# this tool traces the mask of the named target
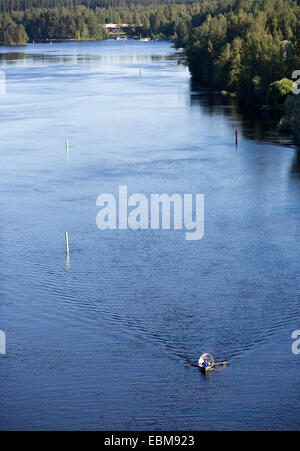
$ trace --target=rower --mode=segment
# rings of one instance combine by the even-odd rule
[[[207,359],[206,358],[202,364],[203,367],[206,368],[210,365]]]

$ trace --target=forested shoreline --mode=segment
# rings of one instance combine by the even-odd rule
[[[137,34],[154,38],[167,38],[175,33],[181,36],[181,30],[186,31],[185,23],[199,12],[199,3],[182,0],[178,3],[165,0],[159,0],[153,3],[147,0],[131,1],[92,1],[76,0],[72,1],[66,0],[18,0],[10,2],[4,0],[0,0],[0,8],[2,20],[2,25],[0,29],[0,45],[21,45],[27,38],[27,42],[55,39],[92,39],[99,40],[107,38],[108,34],[103,29],[103,25],[107,23],[127,23],[135,25]]]
[[[186,46],[189,64],[193,77],[215,89],[225,90],[234,93],[247,104],[260,103],[262,98],[267,99],[270,84],[285,79],[291,79],[293,71],[300,68],[299,35],[299,8],[296,1],[286,0],[223,0],[222,2],[212,1],[208,11],[203,3],[203,9],[199,15],[193,17],[184,36],[180,37],[179,42],[181,46]],[[272,87],[272,94],[267,100],[275,106],[281,103],[280,97],[285,95],[286,83],[282,82]]]
[[[174,37],[177,47],[183,47],[186,52],[187,62],[193,79],[212,89],[222,91],[227,95],[235,96],[239,102],[248,105],[269,105],[275,108],[282,108],[286,98],[292,91],[292,73],[300,68],[300,36],[299,32],[300,10],[297,0],[153,0],[0,0],[0,45],[24,45],[30,41],[41,41],[54,39],[101,40],[110,37],[103,26],[107,23],[122,23],[135,24],[135,34],[156,39]],[[296,136],[300,129],[299,116],[292,111],[299,111],[300,94],[287,104],[289,116],[293,122],[290,128]],[[289,122],[282,124],[282,128],[289,129]]]

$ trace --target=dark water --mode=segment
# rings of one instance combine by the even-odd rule
[[[0,266],[0,328],[7,333],[7,355],[0,357],[0,429],[142,429],[146,430],[183,429],[298,429],[300,422],[300,357],[291,352],[291,333],[300,327],[299,257],[300,219],[300,155],[288,138],[280,138],[275,131],[276,118],[245,113],[191,85],[186,68],[179,63],[170,43],[108,42],[31,45],[16,49],[0,48],[0,69],[6,73],[6,95],[0,96]],[[205,237],[200,241],[185,241],[183,231],[99,231],[96,226],[96,197],[102,193],[117,193],[119,185],[127,185],[130,193],[205,193]],[[210,351],[218,359],[230,359],[230,366],[205,377],[194,368],[184,366],[184,360],[196,360],[203,351]],[[70,262],[65,262],[65,231],[69,232]],[[239,146],[234,143],[234,130],[239,129]],[[66,136],[70,145],[68,160],[65,151]]]

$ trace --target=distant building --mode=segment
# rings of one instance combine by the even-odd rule
[[[109,32],[113,33],[121,31],[135,31],[135,24],[118,24],[110,23],[108,24],[104,24],[103,27]]]

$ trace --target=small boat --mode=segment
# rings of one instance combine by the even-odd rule
[[[214,359],[211,354],[207,353],[203,353],[200,357],[197,363],[188,362],[184,362],[186,367],[194,366],[192,367],[197,367],[199,370],[205,374],[207,374],[218,366],[223,366],[225,369],[229,361],[215,362]]]
[[[205,353],[201,355],[198,361],[198,365],[200,370],[204,373],[206,374],[214,368],[214,360],[211,354],[207,353]]]

